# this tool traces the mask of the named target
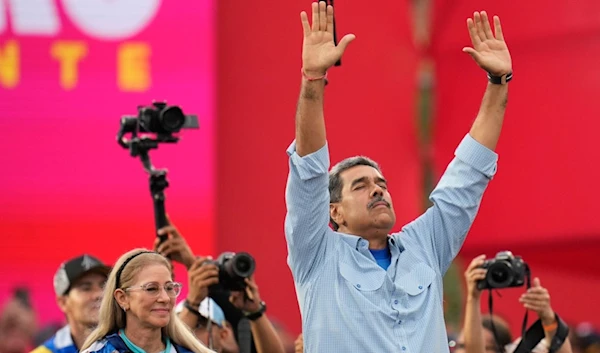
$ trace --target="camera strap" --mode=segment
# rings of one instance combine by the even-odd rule
[[[523,336],[514,352],[515,353],[529,353],[534,349],[545,336],[545,332],[541,320],[537,320],[527,331],[527,337]],[[558,351],[568,337],[569,329],[568,327],[556,313],[555,317],[558,325],[555,333],[549,348],[549,353],[554,353]]]
[[[504,347],[501,347],[498,337],[493,318],[493,293],[490,287],[489,292],[488,301],[489,311],[491,319],[491,323],[492,331],[498,352],[505,352]],[[528,310],[526,310],[523,321],[521,330],[522,334],[521,337],[522,337],[521,342],[526,341],[526,335],[530,332],[527,330],[528,314]],[[525,271],[526,285],[527,289],[531,289],[531,274],[529,266],[525,263]],[[512,353],[517,353],[530,352],[526,351],[519,352],[518,350]],[[543,336],[536,341],[536,345],[543,337]]]
[[[237,325],[238,333],[238,339],[239,353],[251,353],[252,343],[252,336],[251,332],[250,321],[245,318],[241,318]]]

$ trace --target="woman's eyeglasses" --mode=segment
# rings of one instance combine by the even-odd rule
[[[143,290],[147,294],[153,297],[157,297],[161,291],[162,286],[169,297],[174,298],[178,297],[181,292],[182,284],[177,282],[168,282],[161,286],[157,283],[151,282],[153,283],[148,283],[143,285],[124,288],[123,290],[127,291],[136,290]]]

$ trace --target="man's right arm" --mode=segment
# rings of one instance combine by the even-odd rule
[[[301,12],[301,20],[304,34],[302,54],[302,85],[296,113],[296,139],[288,149],[290,171],[286,189],[286,200],[287,212],[285,224],[285,230],[288,249],[288,263],[297,282],[304,282],[311,271],[324,257],[329,219],[329,202],[328,181],[329,155],[326,142],[326,134],[323,109],[325,79],[326,71],[340,59],[348,43],[354,39],[353,35],[345,35],[336,47],[333,38],[333,7],[323,2],[312,4],[312,23],[309,24],[307,12]]]

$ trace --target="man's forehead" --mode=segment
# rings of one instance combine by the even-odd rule
[[[344,171],[340,174],[341,178],[345,181],[349,181],[350,182],[356,179],[363,178],[367,178],[371,179],[378,178],[383,178],[383,175],[375,168],[371,166],[363,165],[359,165],[350,168]]]

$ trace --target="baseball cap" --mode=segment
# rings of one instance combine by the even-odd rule
[[[88,254],[85,254],[66,261],[61,264],[54,277],[54,288],[57,296],[61,296],[67,294],[73,283],[84,275],[90,272],[96,272],[107,276],[110,272],[111,268],[98,259]]]
[[[199,312],[204,317],[209,319],[220,327],[223,327],[225,322],[225,317],[224,312],[220,306],[211,298],[207,297],[200,303]]]
[[[225,324],[225,316],[224,312],[220,306],[211,298],[207,297],[201,302],[197,312],[206,319],[210,319],[213,323],[222,328]],[[184,307],[184,303],[182,302],[177,305],[176,309],[176,313],[180,313]]]

